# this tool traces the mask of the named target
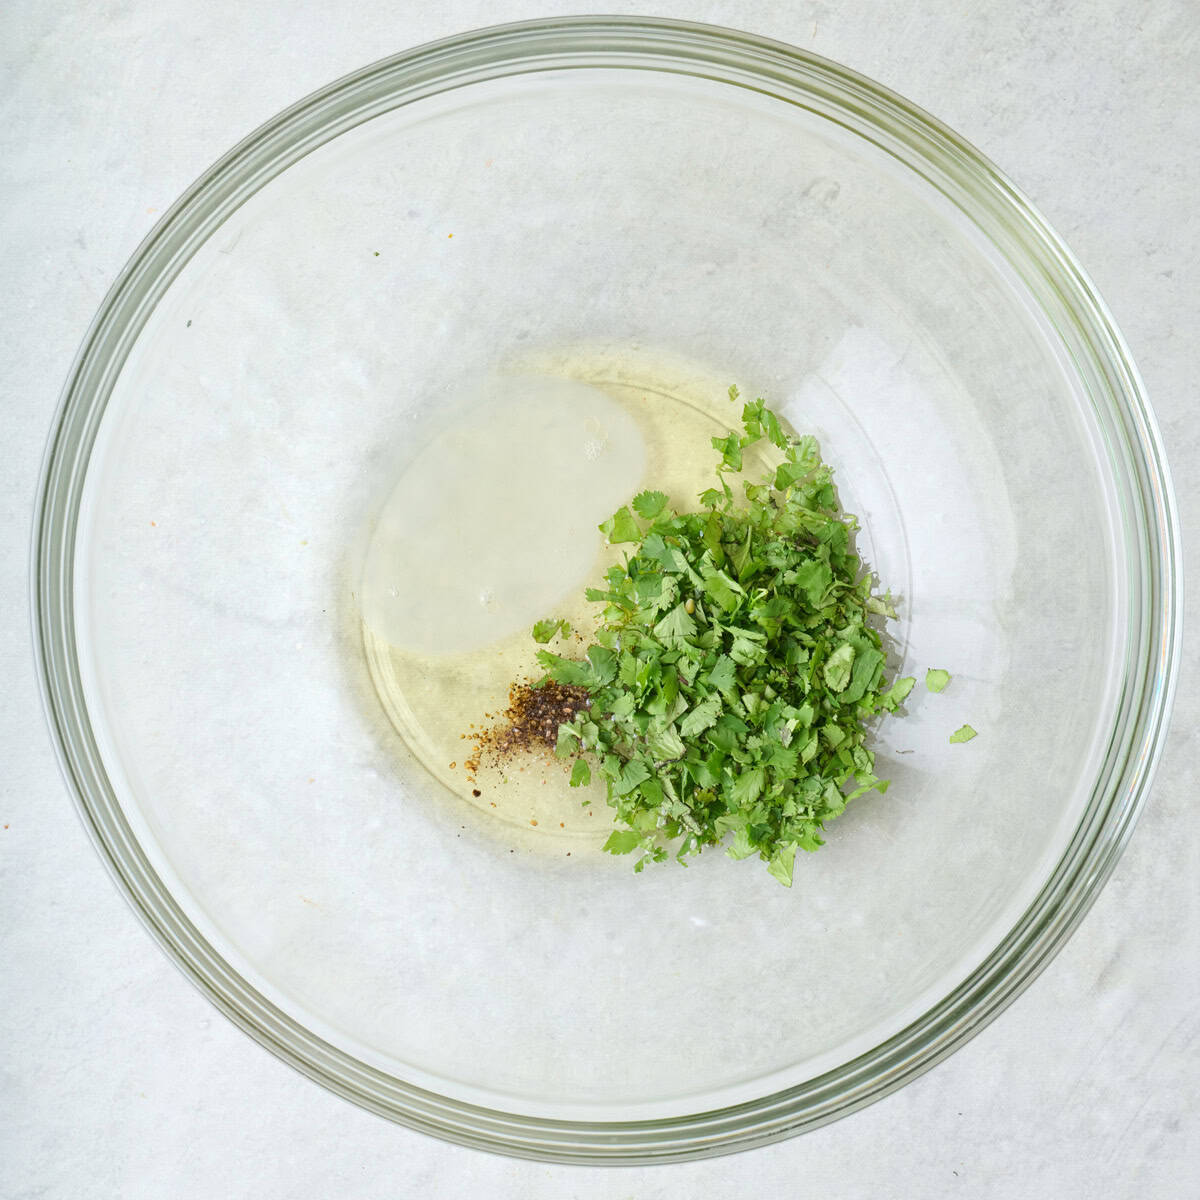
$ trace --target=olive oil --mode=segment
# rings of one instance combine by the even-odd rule
[[[592,351],[543,355],[479,385],[473,402],[404,469],[374,525],[361,590],[364,646],[373,683],[388,717],[415,756],[450,792],[488,818],[535,834],[549,846],[601,841],[612,827],[602,784],[568,787],[569,764],[533,753],[495,762],[485,757],[474,775],[467,769],[477,731],[501,718],[513,682],[542,677],[530,628],[537,619],[564,617],[572,633],[549,644],[557,653],[582,656],[594,628],[596,606],[583,598],[622,550],[608,546],[596,526],[644,487],[665,491],[676,510],[693,509],[699,492],[711,485],[717,455],[710,442],[736,424],[741,411],[726,399],[728,384],[692,367]]]

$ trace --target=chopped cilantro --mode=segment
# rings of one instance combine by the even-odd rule
[[[977,736],[977,731],[968,724],[964,724],[949,737],[949,743],[964,743],[969,741]]]
[[[867,722],[902,705],[916,679],[885,681],[885,657],[876,622],[896,616],[889,595],[873,595],[870,578],[850,545],[858,522],[838,508],[830,467],[822,462],[814,438],[789,436],[761,399],[743,406],[741,429],[715,439],[718,485],[700,494],[701,511],[675,513],[663,492],[642,491],[599,527],[611,543],[629,544],[623,563],[607,570],[603,587],[588,588],[587,598],[601,606],[596,640],[582,661],[541,650],[536,654],[552,681],[588,688],[591,704],[560,729],[559,754],[576,757],[570,784],[580,787],[599,769],[618,826],[603,847],[612,854],[638,853],[635,869],[665,859],[672,843],[678,860],[723,842],[734,859],[758,854],[773,877],[790,886],[796,850],[817,851],[825,824],[866,791],[886,791],[867,745]],[[743,470],[745,449],[763,440],[774,447],[771,469],[735,490],[727,479]],[[547,642],[558,628],[554,622],[538,622],[534,639]],[[926,679],[937,692],[950,677],[932,670]],[[965,726],[951,741],[975,735]]]

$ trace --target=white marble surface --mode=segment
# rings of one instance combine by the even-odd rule
[[[27,549],[38,463],[60,385],[90,315],[136,243],[181,190],[235,140],[300,95],[380,55],[471,26],[586,8],[563,2],[367,0],[345,12],[330,5],[126,0],[11,0],[0,12],[0,384],[6,469],[0,474],[0,730],[4,767],[0,789],[0,1193],[6,1197],[598,1197],[771,1196],[1178,1197],[1200,1194],[1200,827],[1195,760],[1200,678],[1185,669],[1169,744],[1148,809],[1113,879],[1067,948],[1019,1001],[957,1055],[890,1099],[818,1133],[752,1153],[679,1167],[605,1171],[523,1163],[446,1146],[363,1113],[294,1074],[223,1020],[162,955],[119,897],[81,829],[54,764],[40,710],[27,631]],[[846,3],[685,0],[607,1],[607,10],[690,17],[777,36],[851,65],[919,102],[982,148],[1034,198],[1092,273],[1132,345],[1160,417],[1177,482],[1187,551],[1200,516],[1200,425],[1195,406],[1198,245],[1200,10],[1189,0],[1146,6],[1132,0]]]

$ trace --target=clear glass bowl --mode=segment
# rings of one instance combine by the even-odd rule
[[[448,1139],[513,1154],[573,1161],[647,1162],[723,1153],[812,1128],[884,1095],[948,1053],[1005,1007],[1062,944],[1111,870],[1141,805],[1160,749],[1178,659],[1180,574],[1174,509],[1159,437],[1126,348],[1086,276],[1027,201],[969,145],[899,97],[834,63],[744,34],[656,20],[579,18],[488,29],[408,52],[343,79],[267,123],[210,170],[161,221],[113,286],[79,352],[48,450],[34,551],[36,640],[53,734],[87,827],[132,905],[170,955],[232,1020],[299,1070],[371,1110]],[[487,374],[563,377],[666,406],[668,442],[731,416],[722,389],[735,381],[817,435],[862,526],[861,552],[900,603],[891,668],[948,667],[956,678],[940,697],[916,690],[906,719],[886,725],[876,745],[891,791],[855,803],[784,891],[757,864],[706,853],[694,866],[630,873],[628,861],[600,855],[591,825],[551,832],[473,805],[387,709],[364,649],[360,581],[374,522],[400,473],[465,416],[461,396]],[[478,520],[502,528],[522,481],[509,481]],[[970,745],[946,743],[963,721],[980,730]]]

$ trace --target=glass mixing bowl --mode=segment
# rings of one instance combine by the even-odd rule
[[[139,915],[187,975],[235,1022],[288,1063],[366,1108],[447,1139],[519,1155],[574,1161],[647,1162],[724,1152],[807,1130],[886,1094],[952,1050],[1006,1006],[1062,944],[1112,869],[1142,802],[1161,746],[1177,662],[1180,575],[1174,507],[1159,437],[1126,347],[1080,267],[1027,201],[973,148],[904,100],[835,63],[741,33],[656,20],[576,18],[488,29],[404,53],[339,81],[271,120],[213,167],[154,228],[105,299],[74,366],[48,450],[35,541],[35,627],[47,709],[68,782],[98,848]],[[455,647],[426,644],[424,666],[394,680],[361,584],[389,494],[487,410],[488,396],[531,381],[601,389],[615,405],[654,405],[660,450],[730,421],[726,385],[766,397],[798,430],[815,433],[861,526],[860,552],[898,601],[890,670],[950,669],[955,680],[940,696],[919,688],[875,742],[891,791],[857,800],[784,890],[758,864],[712,854],[640,873],[598,849],[603,803],[554,823],[471,803],[430,725],[494,702],[474,675],[439,707],[413,690]],[[489,536],[518,538],[529,462],[490,483],[452,568],[475,589]],[[562,563],[543,554],[527,572],[538,604],[564,596]],[[965,721],[980,732],[967,746],[946,740]]]

